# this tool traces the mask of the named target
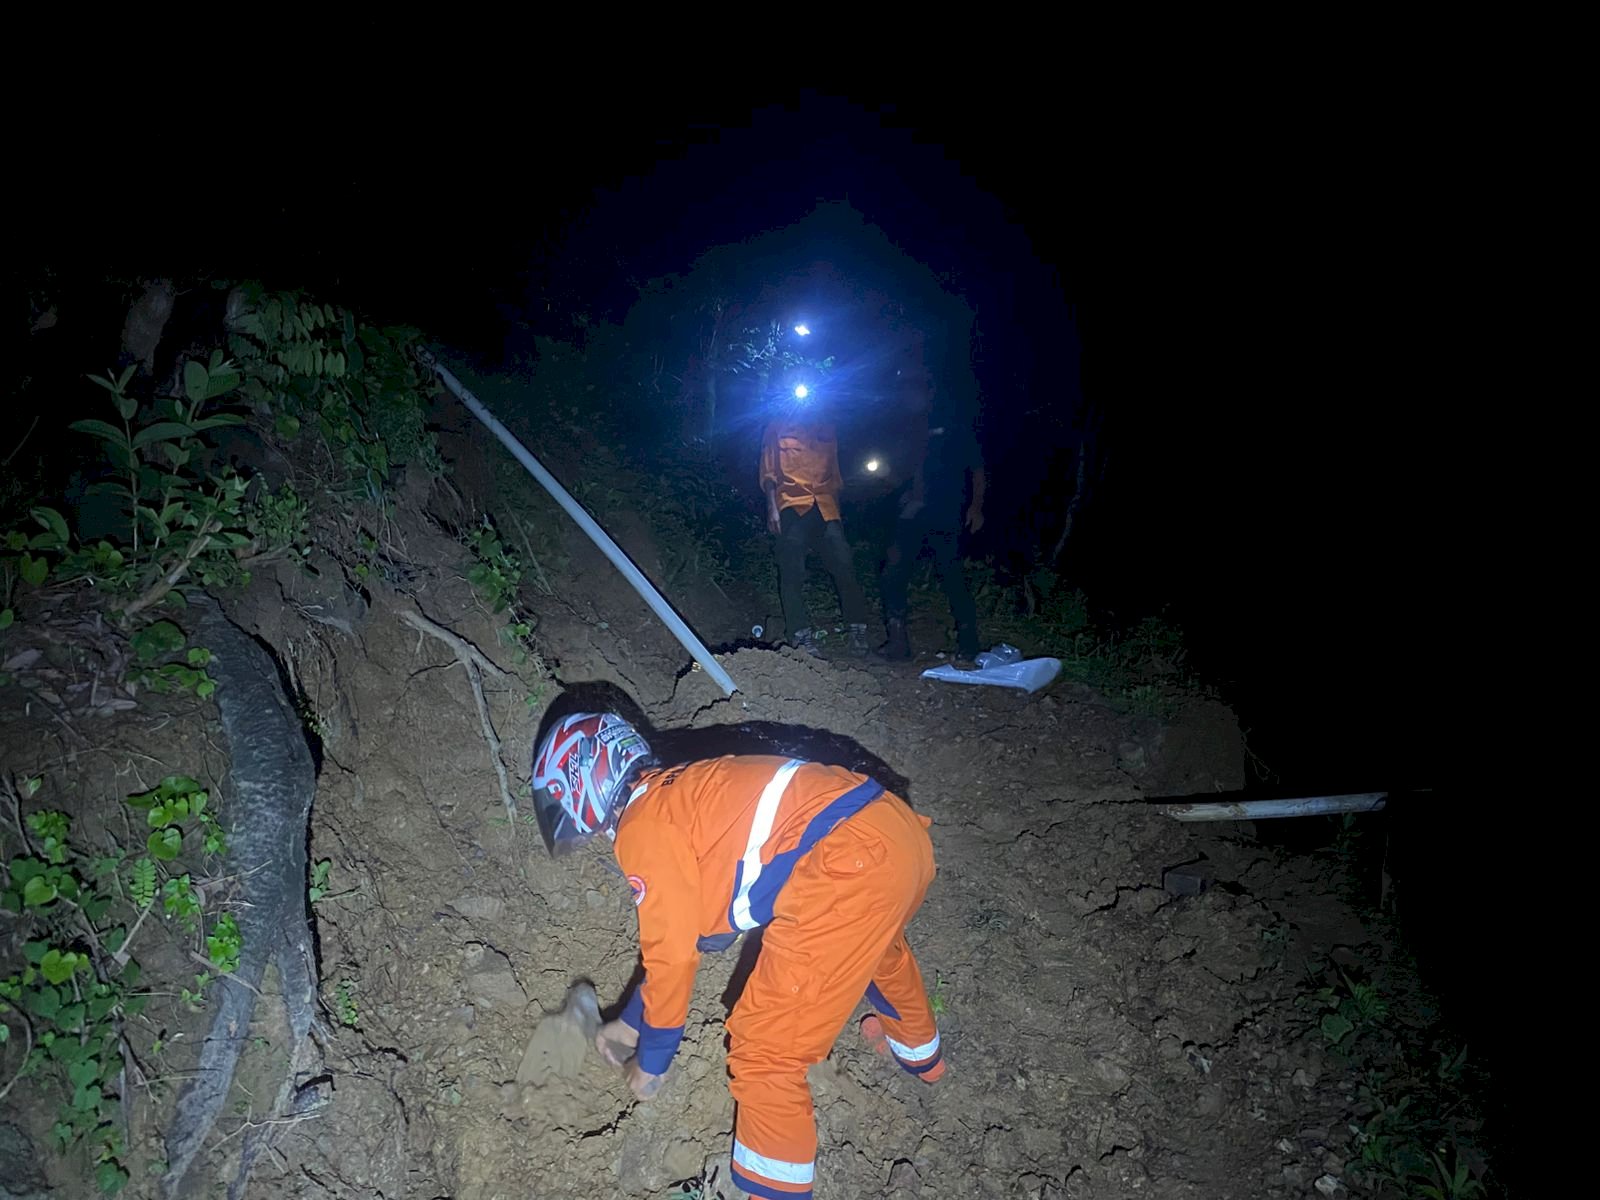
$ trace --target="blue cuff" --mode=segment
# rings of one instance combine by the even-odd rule
[[[880,1014],[894,1020],[901,1020],[901,1015],[893,1005],[887,999],[875,983],[869,983],[866,993],[866,998],[869,1004]]]
[[[641,1031],[644,1026],[643,1017],[643,999],[642,986],[635,989],[619,1014],[618,1019],[635,1031]]]
[[[645,1023],[641,1026],[637,1057],[640,1068],[651,1075],[664,1075],[670,1065],[682,1038],[684,1026],[660,1028]]]

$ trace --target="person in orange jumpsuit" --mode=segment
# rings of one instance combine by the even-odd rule
[[[781,606],[790,642],[804,651],[815,653],[814,633],[803,597],[808,549],[820,534],[822,559],[834,582],[845,622],[849,625],[849,646],[853,653],[864,656],[868,650],[865,600],[854,566],[851,549],[844,533],[839,504],[843,483],[839,465],[837,436],[832,424],[799,404],[767,424],[763,437],[758,477],[767,500],[767,528],[778,540],[777,549]]]
[[[743,932],[765,927],[758,963],[728,1020],[730,1089],[738,1107],[730,1170],[737,1185],[754,1196],[792,1200],[811,1196],[817,1138],[806,1070],[824,1059],[863,997],[873,1010],[861,1027],[917,1079],[934,1084],[945,1071],[939,1035],[920,971],[903,932],[935,876],[928,821],[871,778],[834,766],[768,756],[730,756],[662,769],[639,732],[615,714],[576,714],[557,723],[540,744],[532,765],[536,813],[549,850],[559,855],[602,834],[611,838],[637,910],[644,980],[596,1040],[602,1055],[625,1069],[630,1088],[642,1100],[657,1093],[682,1037],[701,951],[725,949]]]

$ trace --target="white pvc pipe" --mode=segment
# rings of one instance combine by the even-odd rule
[[[1180,821],[1191,822],[1222,820],[1249,820],[1299,817],[1328,814],[1374,812],[1384,809],[1388,793],[1367,793],[1277,800],[1261,800],[1217,803],[1200,803],[1165,807],[1165,811]]]
[[[465,386],[426,349],[418,349],[419,358],[438,375],[447,388],[481,421],[578,524],[621,573],[711,678],[729,695],[738,689],[722,666],[625,553],[605,531],[527,449]]]

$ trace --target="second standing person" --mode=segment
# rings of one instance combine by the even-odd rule
[[[842,485],[836,432],[831,422],[797,405],[769,423],[764,433],[760,461],[760,481],[767,500],[767,528],[776,537],[781,606],[790,643],[809,654],[818,654],[817,640],[804,598],[808,550],[820,535],[822,560],[834,582],[845,622],[849,625],[849,647],[856,656],[868,653],[865,599],[855,574],[852,552],[844,533],[839,504]]]

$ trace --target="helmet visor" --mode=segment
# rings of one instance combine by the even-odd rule
[[[532,793],[536,820],[548,852],[553,856],[563,856],[577,849],[592,839],[598,830],[584,830],[547,788],[538,788]]]

